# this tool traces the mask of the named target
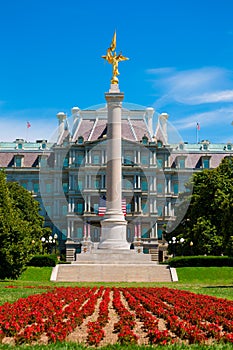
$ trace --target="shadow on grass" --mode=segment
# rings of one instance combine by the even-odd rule
[[[205,286],[202,288],[209,288],[207,289],[218,288],[223,288],[221,289],[228,288],[233,288],[233,285],[223,285],[225,286],[219,285],[215,285],[217,286]]]

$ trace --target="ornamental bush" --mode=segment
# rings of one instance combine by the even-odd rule
[[[28,266],[41,267],[52,267],[56,266],[57,262],[57,258],[56,255],[52,255],[52,254],[50,255],[36,255],[29,261]]]
[[[168,264],[172,267],[222,267],[224,266],[233,267],[233,257],[223,256],[191,256],[185,257],[177,257],[169,259]]]

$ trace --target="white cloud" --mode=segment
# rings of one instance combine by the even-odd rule
[[[29,141],[34,141],[37,139],[45,139],[49,140],[52,136],[56,129],[58,125],[56,116],[57,110],[51,109],[29,109],[27,110],[21,110],[8,112],[0,111],[0,141],[13,141],[18,138],[26,139]],[[27,121],[30,121],[31,127],[27,130]]]
[[[230,126],[231,123],[233,119],[233,107],[229,107],[231,108],[223,108],[217,109],[213,111],[209,111],[200,113],[196,113],[183,118],[180,118],[172,122],[177,127],[177,129],[181,131],[182,130],[192,129],[196,127],[196,123],[198,122],[200,124],[201,128],[204,127],[209,127],[213,125],[218,125]]]
[[[166,68],[152,69],[148,70],[148,74],[151,74],[155,76],[153,82],[155,89],[159,89],[161,93],[161,98],[154,102],[156,108],[164,106],[168,103],[172,102],[176,102],[188,105],[197,105],[210,103],[229,102],[233,102],[233,83],[230,79],[231,72],[225,69],[216,67],[205,67],[198,69],[179,71],[173,69],[175,68],[164,67]]]

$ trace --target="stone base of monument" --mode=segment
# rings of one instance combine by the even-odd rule
[[[172,269],[165,265],[160,265],[156,262],[152,261],[150,254],[138,254],[133,250],[127,250],[118,252],[114,251],[110,251],[106,252],[102,250],[98,250],[94,253],[77,254],[77,260],[71,264],[59,264],[54,267],[51,277],[51,281],[74,282],[168,282],[177,281],[177,277],[175,269]]]

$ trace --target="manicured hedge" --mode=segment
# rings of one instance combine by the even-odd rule
[[[32,258],[27,265],[30,266],[41,267],[50,266],[54,267],[57,263],[57,257],[58,256],[50,254],[52,255],[37,255]]]
[[[168,264],[172,267],[212,267],[210,266],[216,267],[220,267],[224,266],[233,267],[233,257],[221,256],[189,256],[187,257],[177,257],[169,259]]]

